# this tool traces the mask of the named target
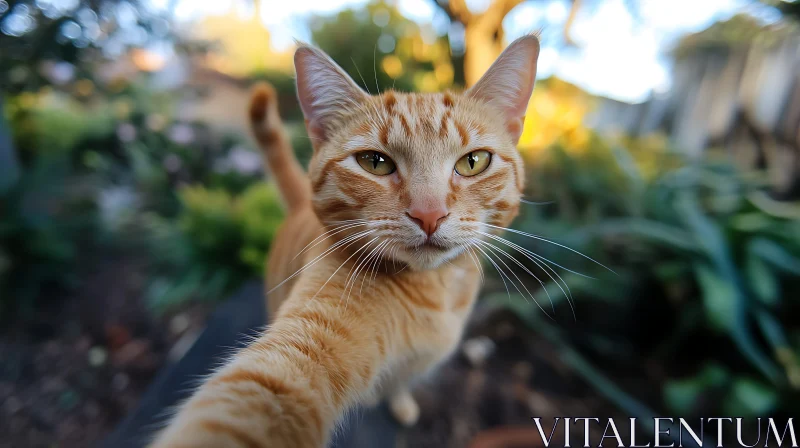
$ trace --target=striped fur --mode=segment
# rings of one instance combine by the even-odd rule
[[[279,119],[274,94],[267,86],[255,90],[251,112],[255,132],[289,208],[287,220],[278,235],[269,261],[268,284],[279,287],[269,297],[280,306],[268,330],[239,352],[195,392],[155,441],[154,447],[324,447],[341,416],[358,403],[370,405],[385,397],[398,421],[409,425],[415,422],[420,412],[408,388],[410,381],[435,367],[454,350],[479,290],[480,274],[473,240],[497,226],[507,226],[517,214],[524,178],[513,126],[530,94],[538,42],[532,35],[513,43],[484,77],[517,90],[519,99],[491,101],[484,96],[490,88],[480,82],[465,93],[411,94],[389,91],[374,97],[363,92],[322,52],[304,45],[297,51],[298,93],[315,150],[306,177],[293,158]],[[371,175],[358,165],[353,154],[366,150],[379,151],[396,162],[397,172],[384,176]],[[453,173],[455,161],[478,149],[493,153],[488,169],[472,178]],[[420,206],[445,207],[448,213],[429,238],[406,212]],[[518,73],[516,85],[512,76],[497,73]]]

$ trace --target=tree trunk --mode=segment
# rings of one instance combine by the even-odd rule
[[[465,37],[464,74],[467,88],[476,83],[501,53],[504,47],[504,34],[502,26],[503,19],[512,9],[525,0],[501,0],[492,3],[482,14],[472,15],[465,25]]]
[[[503,50],[502,38],[495,37],[502,34],[502,29],[497,30],[475,27],[466,28],[465,33],[464,76],[467,87],[474,85],[486,71]]]

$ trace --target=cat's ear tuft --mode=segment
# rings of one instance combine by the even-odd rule
[[[344,70],[340,67],[325,53],[321,50],[298,42],[298,48],[294,55],[298,99],[307,123],[308,132],[314,140],[323,142],[328,140],[331,132],[340,118],[349,111],[358,106],[366,98],[366,93],[360,89]]]
[[[538,37],[534,34],[529,34],[516,40],[509,45],[476,84],[468,90],[467,95],[479,100],[490,104],[503,112],[507,129],[516,145],[521,134],[526,110],[534,85],[540,46]]]

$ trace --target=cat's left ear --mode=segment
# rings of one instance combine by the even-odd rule
[[[504,115],[507,130],[516,145],[521,134],[527,106],[533,90],[537,67],[537,60],[540,48],[538,37],[532,33],[516,40],[509,45],[476,84],[467,91],[467,95],[474,98],[490,104],[500,110]]]
[[[294,56],[298,99],[306,120],[308,131],[314,142],[326,142],[338,127],[342,118],[354,109],[358,108],[360,103],[366,100],[367,94],[357,86],[344,70],[340,67],[326,54],[321,50],[301,43]],[[318,144],[314,143],[315,149]]]

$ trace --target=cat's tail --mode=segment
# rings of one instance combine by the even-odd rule
[[[289,211],[298,209],[310,204],[311,198],[311,192],[310,183],[306,174],[294,154],[289,137],[278,112],[278,104],[276,91],[271,85],[265,82],[261,82],[254,87],[249,108],[249,116],[253,133],[264,154],[265,160],[276,182]]]

